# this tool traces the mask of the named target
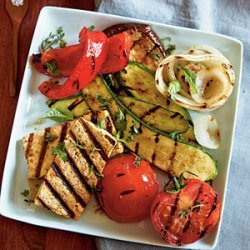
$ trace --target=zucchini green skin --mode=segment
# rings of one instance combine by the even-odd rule
[[[123,104],[128,108],[137,116],[142,120],[151,126],[158,129],[168,133],[176,132],[178,133],[182,133],[188,130],[189,128],[189,123],[187,120],[183,119],[183,116],[178,113],[172,112],[166,109],[165,109],[158,105],[152,104],[148,102],[137,99],[133,97],[123,96],[118,96],[118,98],[121,102]]]
[[[140,133],[135,135],[134,136],[134,140],[125,143],[128,148],[136,154],[163,170],[179,177],[184,171],[188,171],[198,176],[202,181],[212,180],[217,176],[218,172],[216,164],[210,155],[200,149],[188,144],[170,139],[167,134],[152,127],[143,121],[126,107],[111,90],[108,84],[102,76],[102,81],[108,92],[119,108],[126,112],[126,128],[123,132],[125,141],[130,137],[130,128],[135,125]],[[189,173],[184,175],[188,177]],[[193,178],[193,175],[189,176]]]
[[[187,111],[183,108],[176,104],[172,101],[165,98],[157,89],[155,85],[155,80],[153,72],[145,66],[137,62],[130,62],[123,71],[119,72],[115,74],[116,79],[121,86],[128,92],[133,96],[139,99],[147,101],[154,104],[159,105],[168,110],[173,112],[177,112],[181,114],[186,120],[190,120],[190,117]]]
[[[55,108],[62,107],[68,108],[72,113],[75,118],[82,116],[85,111],[89,110],[89,107],[85,101],[82,95],[78,95],[80,96],[77,96],[69,98],[56,101],[55,103],[51,105],[51,108]]]

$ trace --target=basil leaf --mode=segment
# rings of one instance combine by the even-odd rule
[[[46,112],[44,116],[42,116],[43,119],[47,118],[53,120],[57,122],[72,121],[74,118],[71,112],[65,107],[59,107],[55,108],[52,108],[48,111]]]
[[[67,161],[67,154],[65,150],[65,143],[59,143],[57,147],[52,147],[51,151],[53,155],[58,155],[64,162]]]
[[[178,80],[174,80],[170,82],[168,86],[167,90],[170,95],[172,100],[176,100],[176,94],[181,91],[182,87],[179,81]]]
[[[186,68],[180,66],[176,67],[184,74],[185,78],[185,80],[189,83],[190,91],[191,94],[196,94],[198,93],[198,89],[196,85],[196,76],[193,72]]]

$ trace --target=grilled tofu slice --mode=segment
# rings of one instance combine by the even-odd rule
[[[44,177],[48,171],[55,159],[55,155],[52,155],[51,151],[52,147],[58,147],[59,142],[63,142],[71,127],[74,121],[57,126],[48,128],[43,130],[36,133],[33,133],[23,137],[23,143],[25,155],[28,167],[28,179],[30,190],[30,200],[33,201],[43,180]],[[82,116],[86,120],[91,121],[96,124],[103,120],[105,121],[103,125],[102,129],[106,130],[115,136],[116,132],[115,127],[108,111],[104,110],[102,111],[94,112],[88,111]],[[100,153],[95,152],[90,156],[96,161],[96,165],[99,169],[99,173],[101,173],[105,165],[105,163],[100,156]],[[113,150],[112,156],[119,153],[123,151],[123,147],[121,143],[117,143]]]
[[[111,157],[113,152],[119,153],[123,153],[123,146],[117,143],[115,137],[103,129],[98,127],[91,122],[82,117],[75,120],[70,127],[63,142],[64,148],[67,158],[63,160],[60,155],[56,156],[47,173],[39,189],[35,200],[35,204],[46,208],[59,215],[74,219],[79,219],[85,208],[90,198],[92,192],[96,187],[99,179],[102,175],[107,160]],[[91,114],[89,113],[85,117],[91,119]],[[96,120],[98,123],[98,114],[96,114]]]
[[[165,49],[163,47],[157,34],[153,31],[149,25],[134,23],[126,23],[114,25],[104,30],[105,33],[109,36],[113,36],[119,33],[123,32],[127,32],[130,36],[132,42],[132,46],[130,50],[130,56],[129,60],[138,62],[143,64],[147,66],[150,70],[156,71],[159,63],[166,55]]]

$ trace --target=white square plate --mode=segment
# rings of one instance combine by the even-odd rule
[[[41,124],[36,121],[45,113],[48,108],[45,103],[45,98],[38,92],[37,87],[46,77],[40,74],[30,66],[29,60],[27,60],[26,67],[18,103],[7,156],[2,184],[1,201],[1,214],[7,217],[32,224],[110,238],[134,242],[163,246],[168,246],[161,239],[159,235],[154,230],[149,219],[136,223],[124,224],[115,222],[109,219],[104,215],[96,212],[96,202],[93,197],[85,212],[79,221],[74,221],[62,218],[53,214],[45,209],[29,205],[23,201],[24,197],[20,194],[24,189],[28,188],[27,179],[27,168],[22,146],[21,139],[24,135],[44,128],[54,123],[47,121]],[[232,95],[224,106],[218,110],[214,112],[221,129],[222,144],[219,150],[210,152],[218,162],[219,170],[218,176],[213,183],[221,198],[224,206],[225,196],[233,141],[240,81],[241,77],[242,59],[243,48],[241,42],[232,38],[216,34],[207,33],[200,31],[122,17],[79,10],[68,9],[49,7],[45,7],[41,11],[34,34],[30,49],[29,58],[34,53],[38,53],[38,47],[43,39],[52,31],[53,33],[58,27],[62,26],[66,34],[66,39],[69,44],[77,43],[78,37],[78,33],[83,26],[89,27],[94,24],[97,30],[101,30],[113,24],[128,22],[137,22],[150,24],[156,33],[161,37],[169,36],[173,39],[171,42],[177,46],[177,51],[183,50],[197,44],[205,44],[213,46],[221,51],[231,62],[235,70],[236,76],[236,85]],[[214,248],[217,243],[221,222],[216,231],[206,236],[194,244],[184,246],[184,248],[201,249],[205,249]]]

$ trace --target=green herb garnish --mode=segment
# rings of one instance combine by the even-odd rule
[[[160,55],[158,54],[151,54],[151,57],[156,60],[159,60],[160,59]]]
[[[167,90],[170,95],[172,100],[176,100],[176,94],[181,91],[182,87],[179,81],[177,80],[173,80],[172,82],[171,80],[168,86]]]
[[[171,41],[171,37],[164,37],[160,39],[161,44],[164,46],[165,46],[165,43],[166,41],[169,42]]]
[[[94,165],[90,165],[89,174],[90,175],[94,170]]]
[[[53,155],[58,155],[64,162],[67,161],[67,154],[65,150],[65,143],[63,142],[64,143],[59,143],[57,147],[52,147],[51,151]]]
[[[96,124],[97,128],[102,129],[105,125],[105,121],[102,117],[102,119],[99,120],[101,121],[98,121],[97,126]]]
[[[96,147],[94,144],[93,146],[90,153],[92,153],[96,151],[101,151],[101,149]]]
[[[128,142],[133,141],[134,141],[134,135],[139,134],[139,130],[137,129],[135,121],[133,121],[133,124],[130,128],[129,133],[130,131],[130,136],[128,137],[126,141]]]
[[[54,49],[56,45],[61,47],[65,47],[67,43],[63,39],[65,35],[65,33],[63,31],[62,27],[59,27],[56,32],[57,33],[52,34],[51,32],[48,37],[44,40],[42,42],[39,49],[41,53],[42,52],[47,51],[47,50]]]
[[[139,167],[141,162],[142,158],[136,155],[135,156],[135,162],[134,160],[133,164],[135,167]]]
[[[173,131],[175,132],[171,132],[169,135],[169,137],[170,139],[179,141],[180,139],[180,133],[177,131]]]
[[[118,141],[126,144],[128,142],[124,139],[122,139],[122,131],[119,130],[116,135],[116,140]]]
[[[197,213],[200,213],[200,210],[202,206],[204,206],[200,201],[196,201],[196,204],[190,207],[184,211],[180,211],[179,214],[179,218],[183,218],[183,217],[187,218],[187,214],[192,211],[196,209]]]
[[[96,172],[96,175],[98,179],[100,179],[104,178],[104,174],[99,174],[101,173]]]
[[[95,29],[95,25],[91,25],[88,29],[91,31],[93,31]]]
[[[191,94],[196,94],[198,93],[198,89],[196,85],[196,77],[195,73],[194,73],[188,69],[180,66],[178,66],[177,69],[178,69],[184,74],[185,78],[185,80],[189,83],[190,91]]]
[[[176,45],[170,44],[166,45],[168,46],[164,46],[165,50],[166,51],[168,55],[172,55],[173,53],[176,49]]]
[[[22,192],[20,193],[25,197],[29,197],[29,190],[26,189]]]
[[[46,142],[50,142],[56,140],[58,137],[54,135],[50,134],[52,133],[46,132],[45,135],[45,140]]]
[[[42,116],[43,119],[47,118],[53,120],[57,122],[72,121],[74,118],[70,110],[65,107],[58,107],[56,108],[52,108],[48,111],[46,112],[44,116]]]
[[[58,65],[56,61],[54,60],[50,62],[46,62],[45,65],[48,72],[52,74],[50,75],[57,76],[55,77],[61,76],[61,72],[58,68]]]
[[[116,120],[119,120],[119,123],[116,124],[116,128],[120,131],[124,131],[126,128],[126,121],[125,116],[122,110],[119,108],[117,112],[114,113],[114,116]]]
[[[103,98],[100,94],[96,94],[96,97],[98,101],[101,105],[100,106],[101,109],[109,109],[110,100],[106,98]]]

